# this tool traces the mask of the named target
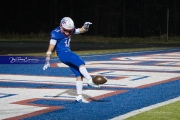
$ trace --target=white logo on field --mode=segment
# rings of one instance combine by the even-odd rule
[[[26,57],[22,58],[23,57],[11,57],[9,59],[11,64],[12,63],[36,63],[40,61],[37,59],[30,58]]]

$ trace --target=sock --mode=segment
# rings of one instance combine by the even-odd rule
[[[82,95],[83,82],[84,81],[76,81],[76,87],[77,95]]]
[[[84,67],[86,66],[80,66],[79,70],[80,72],[87,80],[92,79],[92,78],[87,71],[88,70]]]

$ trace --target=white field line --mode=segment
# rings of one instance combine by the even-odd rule
[[[127,118],[131,117],[144,112],[157,108],[165,105],[170,104],[175,102],[180,101],[180,97],[178,97],[164,102],[159,103],[146,107],[144,107],[144,108],[132,111],[123,115],[118,116],[110,120],[123,120]]]
[[[117,53],[119,52],[115,53],[111,53],[101,54],[87,55],[81,55],[81,57],[90,57],[101,56],[114,55],[118,55],[127,54],[127,52]],[[146,51],[141,51],[137,52],[139,51],[135,52],[128,52],[129,54],[136,53],[146,53],[155,51],[153,50],[148,50]],[[167,51],[170,49],[166,49],[164,50],[155,50],[158,52],[163,51]],[[59,60],[59,59],[57,56],[56,58],[52,58],[51,60]],[[172,50],[178,50],[176,49],[171,49]]]

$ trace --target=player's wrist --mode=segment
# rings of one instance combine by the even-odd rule
[[[47,51],[46,54],[47,55],[51,55],[53,53],[51,51]]]
[[[82,26],[80,29],[79,27],[80,33],[85,33],[86,31]]]
[[[52,53],[51,51],[47,51],[46,53],[46,57],[50,57]]]

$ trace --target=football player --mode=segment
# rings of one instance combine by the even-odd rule
[[[73,20],[69,17],[63,17],[60,22],[60,26],[51,31],[51,37],[48,49],[46,53],[46,62],[43,68],[43,70],[46,70],[49,66],[50,68],[50,57],[53,50],[54,48],[56,52],[60,61],[65,64],[69,66],[69,67],[75,75],[76,77],[76,90],[77,92],[76,101],[86,103],[90,103],[82,96],[83,82],[83,77],[87,79],[88,81],[88,86],[99,88],[100,86],[93,83],[92,78],[89,74],[85,66],[85,62],[82,60],[80,56],[79,56],[75,53],[71,51],[70,46],[71,36],[74,34],[78,34],[83,33],[88,31],[89,27],[92,23],[90,22],[85,22],[83,26],[80,28],[75,28],[75,26]]]

